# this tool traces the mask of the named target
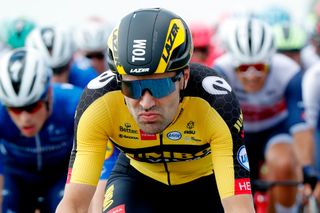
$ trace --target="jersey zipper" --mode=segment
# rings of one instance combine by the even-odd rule
[[[41,145],[41,141],[39,136],[38,133],[35,137],[36,146],[37,160],[37,170],[40,171],[42,167],[42,158]]]
[[[170,172],[169,172],[167,163],[164,157],[164,153],[162,152],[161,151],[161,155],[165,170],[167,174],[167,179],[168,185],[171,185],[170,174]],[[163,135],[161,132],[159,136],[160,140],[160,146],[163,146]]]

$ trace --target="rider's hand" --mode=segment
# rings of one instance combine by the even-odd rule
[[[320,203],[320,182],[319,180],[313,193],[313,194],[315,197],[319,205]]]
[[[317,183],[320,179],[320,176],[318,172],[315,167],[311,166],[313,165],[303,166],[303,180],[305,184],[309,184],[310,185],[312,190],[314,190]]]

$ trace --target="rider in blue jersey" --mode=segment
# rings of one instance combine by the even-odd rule
[[[4,188],[2,212],[34,212],[36,208],[43,212],[54,212],[57,205],[62,197],[66,179],[66,175],[70,153],[73,143],[73,125],[75,112],[82,90],[70,84],[54,84],[50,83],[52,71],[42,56],[37,50],[24,48],[10,51],[1,59],[0,72],[0,128],[3,130],[0,132],[1,148],[3,158],[4,176]]]
[[[70,83],[81,88],[85,88],[88,82],[97,76],[97,73],[92,69],[86,69],[76,68],[70,65],[74,62],[73,61],[74,47],[71,33],[67,28],[60,26],[42,26],[34,29],[27,38],[26,43],[26,47],[32,47],[38,49],[45,58],[51,67],[53,71],[53,75],[52,80],[55,82]]]

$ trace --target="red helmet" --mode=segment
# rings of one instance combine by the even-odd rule
[[[212,28],[210,25],[203,23],[199,22],[201,23],[194,23],[190,24],[190,30],[192,34],[193,43],[195,48],[199,47],[203,47],[208,46],[211,44],[212,38],[214,34],[213,26]]]

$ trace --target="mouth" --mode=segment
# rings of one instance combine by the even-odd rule
[[[149,113],[149,112],[147,113],[143,113],[139,114],[139,120],[144,123],[152,123],[158,121],[158,120],[160,116],[160,114],[156,113],[151,113],[153,112]]]

